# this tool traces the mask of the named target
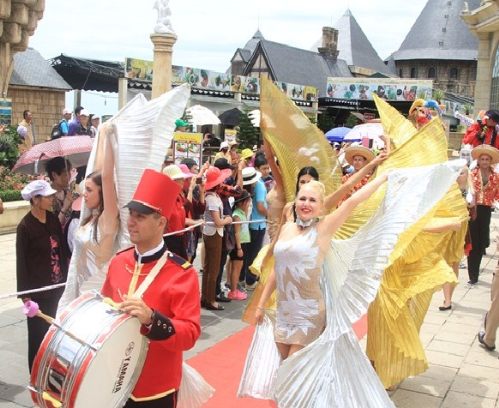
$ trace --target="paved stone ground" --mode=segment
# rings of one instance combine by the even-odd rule
[[[437,310],[443,299],[442,293],[435,294],[421,331],[421,338],[425,347],[430,366],[427,372],[420,376],[406,379],[390,394],[397,408],[499,408],[499,353],[486,351],[479,346],[476,335],[481,328],[484,314],[490,303],[490,284],[497,257],[494,238],[487,255],[483,258],[480,283],[471,288],[466,285],[468,278],[466,269],[461,269],[460,283],[454,294],[452,311],[444,312]],[[13,298],[0,300],[0,408],[34,407],[27,389],[29,378],[27,363],[27,341],[25,317],[22,313],[20,300]],[[189,358],[205,350],[246,326],[240,319],[245,302],[232,302],[226,305],[225,312],[202,311],[203,332],[195,348],[184,355]],[[15,234],[0,235],[0,295],[15,292]],[[498,234],[499,216],[494,213],[491,230],[492,239]],[[194,265],[199,269],[198,260]]]

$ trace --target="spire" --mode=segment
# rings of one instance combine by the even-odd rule
[[[461,13],[467,5],[471,10],[480,6],[480,0],[428,0],[426,5],[402,43],[398,51],[394,53],[394,60],[429,59],[472,60],[477,57],[478,41],[476,37],[472,35],[467,25],[461,18]]]

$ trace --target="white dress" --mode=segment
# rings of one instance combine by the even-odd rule
[[[325,253],[321,253],[317,240],[318,235],[315,224],[304,229],[301,234],[290,240],[277,240],[274,250],[276,283],[277,287],[277,307],[275,337],[275,341],[284,344],[297,344],[306,346],[319,337],[325,328],[326,320],[325,304],[320,284],[321,268]]]
[[[387,183],[385,196],[375,215],[351,238],[346,240],[333,240],[322,265],[321,288],[326,308],[326,326],[322,334],[314,341],[281,363],[274,339],[273,324],[274,311],[268,311],[263,324],[257,327],[247,358],[238,393],[239,397],[248,396],[265,399],[274,399],[280,408],[385,408],[394,406],[361,347],[352,327],[367,311],[376,294],[383,271],[389,263],[391,254],[400,234],[422,217],[440,200],[455,181],[465,161],[457,160],[452,162],[423,167],[402,169],[391,174]]]

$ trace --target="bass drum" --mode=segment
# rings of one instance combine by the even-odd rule
[[[60,326],[51,326],[43,341],[33,364],[30,389],[33,401],[39,406],[45,408],[86,408],[91,407],[114,408],[122,407],[131,394],[141,372],[147,354],[148,340],[140,334],[140,324],[139,320],[118,310],[109,304],[99,294],[89,293],[74,300],[63,312],[60,317]]]

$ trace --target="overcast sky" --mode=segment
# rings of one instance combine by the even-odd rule
[[[428,0],[254,0],[250,1],[234,0],[170,0],[171,21],[178,38],[174,47],[173,64],[222,72],[226,71],[237,48],[244,47],[258,28],[267,40],[281,43],[308,50],[322,37],[322,26],[333,26],[349,8],[382,60],[397,50]],[[150,37],[157,19],[157,12],[153,8],[154,0],[46,0],[44,15],[30,41],[30,46],[37,50],[47,59],[63,54],[82,58],[122,61],[127,57],[153,60],[153,49]],[[117,95],[107,93],[83,92],[82,105],[99,115],[116,113],[117,108]],[[68,108],[74,108],[73,92],[69,92],[66,99]]]
[[[313,0],[300,1],[294,0],[169,0],[172,12],[171,21],[178,38],[174,47],[173,64],[223,72],[227,69],[236,49],[245,45],[258,28],[267,40],[309,50],[322,34],[322,26],[332,26],[349,8],[382,59],[398,48],[426,3],[426,0]],[[47,59],[62,54],[88,58],[123,61],[125,57],[131,57],[152,60],[152,44],[149,37],[153,30],[157,15],[153,8],[154,0],[84,0],[80,1],[50,0],[45,3],[45,13],[29,43]]]

